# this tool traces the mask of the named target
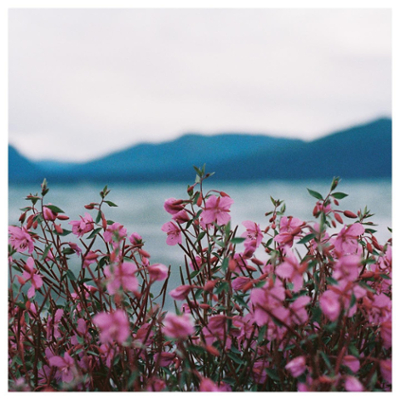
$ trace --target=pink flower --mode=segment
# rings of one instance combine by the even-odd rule
[[[34,246],[32,237],[26,229],[27,228],[21,228],[14,226],[9,226],[9,235],[10,233],[9,242],[17,252],[22,253],[26,251],[31,254],[33,252]]]
[[[358,379],[353,376],[349,376],[349,375],[345,377],[345,387],[346,391],[356,392],[360,392],[364,390],[364,388],[362,384],[360,383]]]
[[[81,248],[76,244],[72,242],[68,242],[68,243],[72,250],[74,250],[78,255],[79,256],[82,252]]]
[[[57,213],[55,213],[49,208],[45,206],[43,206],[43,217],[45,220],[54,221],[55,221],[57,217]]]
[[[283,279],[287,278],[289,282],[293,283],[293,291],[296,292],[302,288],[303,284],[303,274],[308,266],[301,266],[298,261],[294,254],[290,250],[288,246],[286,249],[286,255],[283,263],[279,265],[276,269],[276,274]]]
[[[200,392],[224,392],[231,391],[231,389],[229,385],[223,382],[219,385],[215,383],[209,378],[203,378],[201,381],[199,389]]]
[[[167,238],[166,243],[171,246],[182,243],[181,234],[180,228],[172,222],[168,222],[164,224],[163,225],[161,229],[162,231],[167,233]]]
[[[62,317],[63,317],[64,311],[63,309],[57,309],[54,315],[54,317],[49,317],[47,322],[46,331],[46,337],[49,341],[52,337],[56,338],[60,338],[61,337],[61,333],[58,327]]]
[[[61,377],[62,381],[68,383],[72,381],[76,372],[75,370],[75,366],[73,358],[66,352],[64,355],[64,357],[56,356],[49,358],[49,362],[50,366],[55,367],[59,369],[61,373]]]
[[[335,249],[337,253],[342,255],[357,254],[361,251],[361,247],[358,243],[358,237],[364,233],[364,228],[359,222],[354,224],[343,228],[339,233],[334,242]]]
[[[154,264],[152,265],[147,267],[147,269],[150,275],[151,280],[154,281],[161,281],[166,279],[168,275],[168,269],[165,265],[161,264]]]
[[[217,197],[213,195],[208,198],[205,204],[205,206],[201,216],[203,223],[208,224],[215,222],[219,225],[224,225],[228,223],[231,218],[229,214],[230,210],[230,206],[233,204],[233,200],[229,197]]]
[[[181,210],[172,217],[175,221],[181,224],[182,224],[189,221],[191,219],[186,211],[187,210]]]
[[[194,327],[192,322],[190,316],[186,314],[179,316],[168,312],[164,320],[164,327],[162,330],[165,335],[169,337],[174,338],[183,339],[193,334],[194,332]]]
[[[184,209],[183,200],[178,200],[174,198],[170,198],[166,200],[164,204],[164,209],[169,213],[172,215],[174,215],[178,213],[180,211]]]
[[[39,289],[43,284],[43,281],[41,276],[34,267],[34,259],[31,257],[29,257],[26,262],[25,266],[25,270],[22,275],[22,279],[19,279],[19,280],[21,284],[25,284],[27,281],[31,281],[31,286],[27,293],[28,297],[31,298],[35,296],[35,290]]]
[[[166,384],[164,380],[158,378],[152,377],[149,381],[146,387],[146,391],[154,392],[158,392],[163,390],[166,388]]]
[[[305,308],[310,302],[310,298],[307,296],[302,296],[298,298],[294,301],[294,302],[290,304],[289,308],[293,313],[291,317],[292,317],[292,321],[297,324],[301,324],[305,323],[308,319],[308,314],[306,309]]]
[[[233,280],[232,279],[232,284],[231,282],[232,288],[236,291],[241,290],[252,280],[248,277],[240,276]]]
[[[169,295],[176,300],[185,300],[191,290],[192,286],[190,285],[182,285],[174,289],[169,292]]]
[[[138,233],[134,232],[134,234],[133,232],[129,238],[129,240],[132,244],[136,245],[134,244],[140,244],[142,242],[142,238]]]
[[[104,233],[104,240],[108,243],[118,243],[125,238],[127,234],[127,230],[120,224],[116,222],[111,225],[109,225]]]
[[[121,344],[128,338],[130,333],[129,322],[127,315],[123,310],[117,310],[113,313],[109,313],[103,312],[98,314],[93,318],[93,322],[100,328],[100,339],[102,343],[111,343],[115,340],[117,343]]]
[[[349,355],[347,355],[343,357],[343,359],[342,364],[346,366],[354,373],[356,373],[360,368],[360,362],[355,356]]]
[[[334,321],[339,317],[341,310],[341,305],[340,303],[338,294],[337,294],[331,290],[328,290],[324,292],[320,298],[320,306],[323,313],[330,321]]]
[[[285,367],[293,377],[297,377],[301,375],[305,372],[306,368],[306,359],[304,356],[300,356],[295,358],[286,365]]]
[[[333,277],[337,280],[343,280],[347,282],[354,282],[358,277],[358,268],[360,264],[360,257],[357,255],[347,255],[342,257],[338,259],[334,266],[334,270]]]
[[[71,224],[73,233],[79,237],[82,237],[84,234],[89,232],[93,230],[94,226],[94,222],[90,214],[86,212],[84,217],[80,216],[81,220],[79,222],[78,220],[74,221],[70,221],[69,224]]]
[[[85,268],[91,264],[97,262],[98,255],[94,252],[90,250],[84,257],[83,259],[83,263],[82,267]]]
[[[246,245],[246,242],[250,242],[254,240],[256,242],[255,245],[256,249],[261,244],[263,237],[263,235],[259,225],[254,222],[250,221],[245,221],[241,223],[246,227],[246,232],[244,232],[241,236],[246,238],[245,243]]]
[[[301,233],[301,227],[304,223],[304,222],[296,218],[283,216],[280,221],[280,232],[274,239],[278,244],[282,246],[287,245],[291,247],[295,238]]]
[[[387,382],[391,384],[392,382],[392,360],[390,359],[386,359],[388,360],[381,360],[380,363],[380,369],[383,379],[387,381]]]
[[[108,265],[104,268],[104,273],[107,279],[107,288],[108,292],[112,295],[116,294],[121,288],[125,291],[133,291],[137,290],[138,286],[138,281],[135,275],[137,268],[134,263],[127,262],[123,262],[123,263],[116,265],[112,268]]]
[[[157,353],[154,355],[154,359],[155,363],[159,362],[159,365],[162,367],[167,367],[175,360],[176,356],[177,355],[173,352],[174,353],[164,352],[160,352],[162,353]]]

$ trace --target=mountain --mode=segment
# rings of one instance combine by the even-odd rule
[[[253,135],[242,133],[231,133],[208,136],[197,134],[187,134],[175,140],[158,144],[143,143],[86,163],[60,163],[48,161],[37,163],[24,159],[25,164],[20,160],[16,163],[15,150],[10,146],[9,172],[10,184],[46,177],[49,182],[60,182],[65,183],[81,181],[99,182],[103,184],[119,181],[138,182],[180,181],[191,182],[194,177],[193,165],[200,166],[206,163],[208,172],[216,171],[215,179],[226,180],[294,179],[317,178],[331,178],[336,175],[345,178],[391,178],[392,119],[383,118],[368,123],[337,132],[310,142],[294,139],[279,138],[263,135]]]

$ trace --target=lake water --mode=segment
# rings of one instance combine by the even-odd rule
[[[117,204],[118,208],[105,207],[106,218],[122,224],[127,228],[129,235],[134,232],[140,233],[145,243],[144,249],[151,254],[151,263],[161,263],[172,266],[172,279],[168,286],[172,289],[174,283],[179,284],[179,265],[184,265],[183,255],[179,247],[166,245],[166,234],[161,231],[161,226],[170,219],[168,213],[163,210],[164,200],[171,197],[178,198],[185,198],[187,185],[183,184],[150,184],[152,185],[116,184],[109,185],[110,193],[107,198]],[[240,225],[242,221],[251,220],[261,224],[262,229],[268,222],[265,213],[273,209],[270,197],[286,201],[286,215],[292,215],[303,220],[313,221],[312,211],[316,200],[308,194],[306,187],[318,191],[324,196],[329,190],[331,181],[273,181],[249,183],[216,182],[211,178],[205,186],[206,190],[213,189],[224,191],[230,195],[234,201],[231,210],[233,226],[239,225],[239,235],[245,230]],[[387,240],[391,235],[387,228],[392,226],[391,180],[372,180],[370,181],[343,181],[336,190],[350,194],[339,203],[342,210],[348,209],[354,212],[366,206],[376,215],[370,220],[378,224],[376,236],[380,242]],[[63,209],[72,220],[76,220],[87,211],[83,206],[91,202],[98,202],[100,198],[99,193],[103,187],[97,184],[78,184],[76,185],[50,185],[50,190],[46,197],[46,203],[52,203]],[[40,187],[22,185],[9,187],[9,224],[17,224],[21,208],[31,203],[24,200],[27,194],[40,192]],[[66,230],[71,227],[65,224]],[[93,211],[91,216],[97,215]]]

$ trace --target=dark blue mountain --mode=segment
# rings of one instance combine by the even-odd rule
[[[47,178],[49,182],[61,182],[65,183],[81,181],[97,182],[104,184],[120,181],[129,182],[192,181],[194,176],[193,165],[200,166],[207,163],[207,171],[216,171],[215,179],[229,180],[296,179],[344,177],[343,178],[391,178],[392,120],[383,118],[366,124],[357,126],[308,142],[296,139],[288,139],[259,135],[233,133],[210,136],[195,134],[187,134],[175,140],[158,144],[140,144],[119,152],[85,163],[78,164],[53,162],[49,161],[34,164],[25,159],[30,166],[24,168],[21,160],[15,163],[14,149],[10,147],[9,173],[11,183]]]

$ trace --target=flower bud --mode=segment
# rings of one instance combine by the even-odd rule
[[[349,218],[357,218],[357,215],[352,212],[348,210],[347,210],[343,212],[344,215]]]

